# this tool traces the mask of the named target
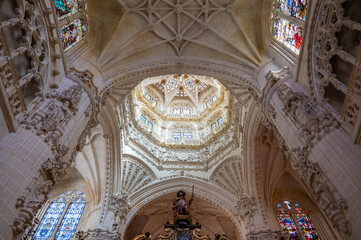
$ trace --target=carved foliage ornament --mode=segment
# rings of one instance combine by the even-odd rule
[[[300,135],[305,141],[304,146],[293,149],[289,149],[285,146],[286,152],[286,157],[291,161],[291,165],[300,175],[305,182],[312,190],[315,195],[319,205],[330,219],[333,223],[336,229],[348,235],[351,233],[351,227],[345,216],[345,211],[347,208],[347,203],[341,198],[337,192],[328,181],[318,164],[314,163],[309,160],[309,155],[312,148],[315,143],[331,130],[338,127],[338,122],[320,107],[316,104],[307,96],[301,93],[295,93],[291,88],[284,84],[278,86],[277,91],[278,96],[284,106],[283,110],[299,131]]]
[[[288,115],[292,121],[299,130],[300,136],[304,139],[307,146],[310,147],[323,136],[333,129],[337,128],[339,124],[334,118],[321,107],[319,106],[307,96],[305,94],[292,92],[292,89],[285,84],[278,85],[277,93],[284,106],[283,109],[287,117]]]
[[[65,157],[69,151],[68,147],[60,144],[60,139],[63,133],[63,129],[66,129],[68,122],[77,111],[77,107],[82,96],[83,90],[80,85],[74,85],[62,92],[56,92],[46,95],[39,104],[37,111],[30,115],[23,123],[24,127],[32,130],[38,135],[43,136],[45,142],[49,142],[54,155],[43,163],[39,171],[40,175],[28,189],[35,189],[29,192],[26,203],[24,195],[17,199],[16,208],[19,209],[19,215],[15,219],[12,225],[13,233],[14,237],[20,235],[30,226],[33,219],[41,207],[47,200],[47,195],[57,182],[61,178],[66,175],[68,169],[74,161],[76,151],[74,150],[66,157]]]
[[[129,203],[128,196],[126,193],[123,192],[119,192],[112,196],[112,207],[114,210],[114,215],[112,227],[112,231],[117,231],[119,227],[123,220],[125,220],[129,212],[131,207]]]
[[[241,219],[244,219],[252,215],[253,208],[255,207],[256,203],[255,198],[250,196],[243,191],[238,195],[238,199],[235,207]]]

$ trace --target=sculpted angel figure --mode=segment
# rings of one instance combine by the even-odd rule
[[[173,205],[173,213],[174,217],[178,215],[188,215],[189,213],[189,208],[194,198],[194,185],[192,188],[192,193],[191,200],[190,198],[188,202],[185,198],[186,193],[183,191],[178,191],[177,194],[177,198],[174,200]]]

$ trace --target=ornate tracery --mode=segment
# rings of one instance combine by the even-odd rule
[[[35,240],[50,239],[48,238],[53,237],[57,240],[70,240],[74,235],[85,207],[86,201],[85,202],[86,197],[85,194],[77,190],[72,191],[68,191],[60,194],[58,198],[54,200],[49,204],[47,209],[39,225],[36,230],[34,235],[32,239]]]
[[[278,220],[283,230],[289,232],[290,236],[290,239],[299,240],[319,240],[320,238],[308,215],[305,210],[303,210],[299,204],[295,202],[296,203],[291,203],[290,201],[286,200],[277,205],[277,212]]]

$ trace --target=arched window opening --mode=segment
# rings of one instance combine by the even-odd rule
[[[54,239],[50,237],[52,237],[56,240],[70,240],[74,235],[84,210],[86,202],[85,200],[86,196],[85,194],[77,190],[73,191],[68,191],[62,194],[55,200],[51,202],[42,218],[40,223],[37,228],[33,237],[33,240],[37,240]]]
[[[277,212],[278,220],[283,230],[289,232],[291,236],[290,239],[299,240],[321,240],[317,232],[305,210],[304,211],[298,203],[292,203],[289,201],[284,201],[277,205]]]
[[[85,2],[81,0],[54,0],[54,3],[61,31],[61,37],[63,49],[64,53],[68,51],[76,45],[82,40],[84,39],[86,31],[86,26],[84,18]]]
[[[308,0],[276,0],[274,3],[275,14],[274,19],[273,33],[276,40],[280,42],[293,52],[299,55],[303,36],[303,23],[305,20],[307,12],[307,6]]]

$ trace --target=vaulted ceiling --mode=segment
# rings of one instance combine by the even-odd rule
[[[261,33],[262,9],[263,0],[135,0],[110,0],[105,4],[95,0],[88,0],[88,14],[91,21],[91,50],[95,57],[97,65],[105,75],[115,72],[122,66],[134,63],[149,62],[164,59],[211,59],[215,62],[225,62],[246,65],[255,69],[262,61],[262,54],[263,38]]]

